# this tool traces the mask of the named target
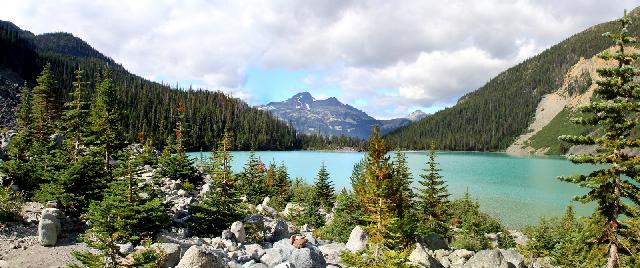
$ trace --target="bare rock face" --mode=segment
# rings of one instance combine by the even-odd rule
[[[346,248],[352,252],[355,252],[362,249],[366,248],[366,237],[367,237],[365,232],[360,226],[356,226],[352,231],[350,235],[349,239],[346,245]]]

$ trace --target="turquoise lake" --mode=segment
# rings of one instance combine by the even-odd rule
[[[518,229],[528,224],[535,224],[542,217],[561,216],[568,204],[573,203],[578,215],[589,215],[594,205],[584,205],[571,202],[572,198],[587,191],[572,184],[561,181],[555,178],[561,175],[584,174],[595,169],[591,165],[583,166],[575,165],[562,157],[513,156],[501,153],[459,152],[437,152],[437,160],[440,164],[441,172],[454,199],[460,197],[468,190],[472,197],[480,202],[482,210],[501,219],[508,227]],[[324,162],[337,189],[350,188],[350,177],[353,166],[363,158],[364,154],[355,152],[295,151],[263,151],[255,153],[265,164],[274,161],[278,163],[284,162],[288,169],[291,178],[300,177],[309,182],[313,181],[322,162]],[[406,152],[409,165],[413,175],[414,185],[425,166],[427,152]],[[233,152],[233,170],[237,172],[241,170],[249,155],[249,152]],[[199,158],[201,153],[189,153],[192,158]],[[208,158],[210,153],[203,153],[203,157]]]

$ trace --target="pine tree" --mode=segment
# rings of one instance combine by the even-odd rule
[[[96,94],[91,111],[91,119],[94,143],[99,146],[104,156],[104,166],[105,170],[109,171],[114,154],[125,146],[123,129],[123,119],[121,111],[122,108],[117,95],[117,91],[113,86],[110,69],[107,65],[103,71],[100,82],[96,87]]]
[[[423,179],[419,182],[422,188],[418,189],[417,200],[417,213],[420,220],[418,230],[421,234],[426,235],[434,233],[447,237],[449,236],[449,224],[451,215],[449,213],[448,207],[449,203],[448,199],[449,195],[445,183],[442,179],[443,177],[439,174],[440,170],[436,161],[435,144],[432,144],[430,150],[426,168],[422,170],[426,173],[419,176]]]
[[[281,210],[285,208],[287,202],[291,201],[291,186],[292,182],[291,181],[286,167],[283,162],[276,168],[275,185],[275,192],[272,197],[270,202],[272,207],[278,210]]]
[[[230,196],[237,194],[235,189],[236,185],[235,177],[231,169],[232,156],[230,151],[231,149],[231,138],[229,133],[225,132],[221,141],[219,141],[216,151],[211,155],[210,162],[211,163],[210,172],[215,186],[220,188],[222,197]]]
[[[394,198],[393,202],[396,206],[395,210],[398,218],[403,218],[406,212],[410,210],[412,206],[412,200],[414,197],[413,191],[411,187],[412,180],[411,175],[407,161],[406,154],[400,151],[396,151],[395,160],[393,163],[392,178],[393,179],[392,188]]]
[[[388,150],[381,137],[379,127],[375,126],[369,140],[369,150],[362,167],[362,180],[360,185],[354,185],[358,199],[365,209],[365,220],[368,224],[366,228],[372,248],[372,253],[375,259],[382,258],[384,252],[388,246],[393,246],[397,243],[399,235],[394,228],[397,218],[390,198],[389,189],[391,182],[391,164],[389,163]]]
[[[640,109],[640,86],[637,81],[639,71],[633,66],[640,54],[629,49],[630,45],[636,42],[635,38],[630,36],[628,30],[632,20],[625,12],[624,17],[619,20],[623,29],[616,33],[605,33],[604,35],[614,41],[617,48],[612,54],[608,49],[597,56],[606,61],[615,60],[616,65],[597,69],[602,79],[597,81],[598,87],[595,91],[591,103],[580,110],[586,115],[580,118],[573,118],[573,122],[584,125],[597,126],[601,128],[602,136],[562,136],[558,139],[574,144],[585,145],[597,145],[600,149],[595,155],[570,155],[569,160],[577,164],[605,164],[606,167],[586,175],[560,177],[561,180],[577,184],[590,189],[588,193],[576,199],[584,203],[597,202],[596,214],[600,214],[606,219],[604,225],[600,226],[601,238],[597,243],[608,246],[608,257],[607,268],[619,267],[620,263],[619,254],[630,254],[623,245],[628,237],[623,230],[627,227],[621,216],[633,217],[637,215],[635,206],[640,205],[640,189],[637,185],[640,180],[640,171],[637,167],[640,162],[639,158],[629,155],[624,149],[640,147],[640,139],[632,137],[632,131],[637,125],[637,116]]]
[[[71,159],[73,162],[77,162],[80,155],[81,146],[86,138],[89,111],[87,108],[87,102],[84,101],[84,86],[88,83],[83,81],[83,70],[75,70],[76,77],[76,81],[73,83],[72,100],[64,104],[65,110],[62,119],[62,125],[67,143],[69,148]]]
[[[334,199],[334,187],[331,182],[329,178],[329,174],[326,169],[324,162],[322,162],[321,167],[317,175],[314,187],[314,194],[315,198],[314,199],[318,200],[320,207],[326,210],[326,211],[330,211],[333,207]]]
[[[242,187],[242,194],[244,194],[249,202],[253,204],[259,204],[269,193],[264,179],[266,170],[263,162],[255,155],[255,151],[251,151],[248,159],[244,166],[243,171],[239,174],[241,187]]]
[[[197,172],[192,160],[186,155],[183,138],[186,131],[184,122],[185,112],[183,104],[179,104],[177,108],[178,120],[176,123],[175,132],[175,140],[170,139],[167,145],[163,151],[163,154],[160,162],[161,164],[160,174],[174,180],[180,180],[183,182],[193,184],[197,183],[198,176],[196,176]]]
[[[54,131],[54,124],[56,117],[55,97],[56,83],[51,68],[51,64],[47,64],[38,78],[36,79],[38,84],[37,86],[33,88],[32,95],[31,124],[33,128],[35,141],[41,144],[46,144]],[[24,116],[22,113],[20,116]]]
[[[16,122],[18,130],[18,133],[23,139],[30,140],[31,136],[32,126],[32,120],[31,116],[32,112],[32,93],[25,80],[25,82],[21,88],[19,106],[18,104],[16,115]]]

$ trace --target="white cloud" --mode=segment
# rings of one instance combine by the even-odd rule
[[[252,99],[252,93],[243,88],[250,66],[296,70],[321,70],[323,77],[307,76],[304,82],[310,85],[333,85],[341,88],[340,99],[349,102],[370,104],[360,108],[378,117],[390,117],[408,113],[409,109],[453,102],[460,95],[475,89],[506,68],[594,24],[618,17],[624,8],[633,8],[636,2],[631,0],[606,1],[592,0],[557,1],[553,0],[420,1],[408,0],[386,1],[319,0],[315,1],[280,0],[267,1],[143,0],[132,1],[30,0],[0,0],[0,19],[12,21],[20,27],[39,33],[65,30],[83,39],[133,72],[146,77],[160,77],[166,81],[202,81],[205,87],[224,90],[251,102],[267,101]],[[311,92],[317,95],[326,95],[311,88]]]

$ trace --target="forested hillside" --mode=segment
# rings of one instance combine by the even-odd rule
[[[503,72],[475,91],[463,96],[456,105],[429,116],[416,123],[399,129],[386,136],[386,140],[395,147],[411,149],[426,149],[431,142],[435,142],[440,149],[492,151],[506,149],[516,137],[526,131],[535,114],[536,107],[543,96],[556,90],[561,86],[566,73],[581,58],[589,58],[611,46],[610,42],[602,34],[616,29],[617,25],[614,21],[597,25],[575,35],[531,58]],[[640,24],[636,23],[628,27],[631,35],[636,36],[640,35]],[[636,9],[630,13],[634,17],[638,17],[640,12]]]
[[[279,150],[301,148],[300,142],[293,128],[265,112],[252,108],[242,101],[218,92],[200,90],[171,88],[170,86],[150,81],[130,73],[111,59],[94,49],[90,45],[68,33],[55,33],[36,35],[21,30],[10,22],[0,21],[0,71],[0,78],[11,81],[14,87],[20,86],[23,78],[32,87],[36,77],[46,63],[50,63],[57,83],[55,90],[56,103],[61,105],[70,98],[68,93],[72,87],[75,70],[82,69],[90,85],[88,94],[92,95],[96,76],[108,65],[113,73],[113,83],[122,102],[122,110],[125,115],[126,140],[132,141],[142,138],[149,138],[162,145],[168,137],[174,135],[174,127],[176,123],[176,108],[180,102],[184,104],[187,129],[185,144],[188,149],[208,151],[222,136],[226,128],[234,138],[234,149],[246,150],[252,149]],[[15,100],[18,96],[7,94],[7,100]],[[3,94],[15,90],[2,87]],[[7,79],[12,75],[22,79]]]

